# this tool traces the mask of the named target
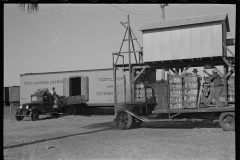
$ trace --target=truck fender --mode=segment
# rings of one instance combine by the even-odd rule
[[[40,115],[41,113],[42,112],[38,109],[36,109],[38,108],[34,106],[30,108],[29,111],[32,112],[34,110],[38,111]]]
[[[131,111],[126,109],[122,109],[124,110],[119,110],[118,109],[117,114],[121,112],[125,112],[131,115],[137,119],[143,122],[147,122],[148,120],[146,118],[142,117]]]

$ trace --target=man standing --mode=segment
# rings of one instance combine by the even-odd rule
[[[55,87],[52,87],[52,88],[51,92],[50,92],[52,96],[56,94]]]
[[[207,74],[211,79],[213,82],[214,86],[212,90],[211,90],[209,95],[208,98],[205,103],[204,102],[205,107],[209,107],[208,106],[214,97],[216,103],[218,107],[224,107],[224,105],[220,100],[218,97],[220,96],[223,90],[223,86],[222,82],[221,77],[218,73],[216,68],[213,68],[212,70],[212,74],[210,74],[205,70],[202,71]]]
[[[203,78],[198,74],[196,73],[198,72],[196,68],[194,70],[193,68],[193,72],[192,70],[194,76],[197,76],[199,79],[200,80]]]
[[[54,87],[52,87],[51,93],[50,91],[52,98],[53,96],[54,104],[53,108],[58,108],[59,101],[59,97],[57,95]]]

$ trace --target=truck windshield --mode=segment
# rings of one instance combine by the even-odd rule
[[[42,101],[42,97],[36,96],[32,96],[31,99],[32,102],[37,102]]]

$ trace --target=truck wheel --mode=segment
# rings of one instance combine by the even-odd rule
[[[131,115],[126,112],[119,112],[117,115],[116,119],[116,123],[117,127],[124,130],[127,129],[131,129],[129,128],[133,127],[133,119],[132,115]]]
[[[39,119],[39,112],[35,110],[34,110],[30,112],[30,117],[32,121],[35,121]]]
[[[18,116],[19,114],[18,109],[16,112],[15,118],[18,122],[19,121],[23,120],[24,116]]]
[[[220,126],[224,129],[222,130],[229,131],[234,131],[235,129],[235,113],[233,112],[223,112],[225,113],[221,113],[221,115],[219,117],[219,122]]]

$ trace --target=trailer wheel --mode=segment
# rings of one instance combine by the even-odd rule
[[[24,116],[19,116],[19,113],[17,109],[16,113],[15,118],[18,122],[19,121],[23,120]]]
[[[127,129],[131,129],[129,128],[133,127],[133,119],[132,115],[131,115],[126,112],[119,112],[117,115],[116,119],[116,123],[117,127],[124,130]]]
[[[36,110],[34,110],[30,112],[30,117],[32,121],[35,121],[39,119],[39,112]]]
[[[235,113],[233,112],[223,112],[225,113],[221,113],[221,115],[219,117],[219,122],[220,126],[224,129],[222,130],[229,131],[234,131],[235,129]]]

